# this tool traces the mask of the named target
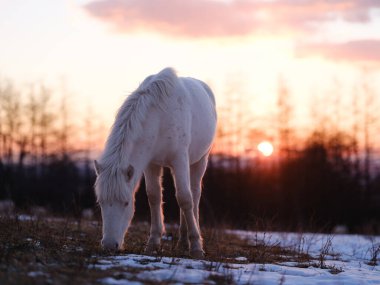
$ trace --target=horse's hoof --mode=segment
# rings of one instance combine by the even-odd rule
[[[178,244],[177,242],[175,249],[177,250],[175,251],[182,252],[188,252],[189,248],[189,243],[185,241],[178,241]]]
[[[144,253],[148,255],[156,255],[158,254],[160,249],[160,245],[156,245],[150,244],[146,246],[144,250]]]
[[[205,256],[203,251],[201,250],[192,250],[194,251],[190,251],[190,256],[195,259],[203,259]]]

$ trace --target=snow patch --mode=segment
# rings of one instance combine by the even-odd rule
[[[131,281],[120,279],[116,279],[111,277],[107,277],[100,280],[99,281],[104,284],[115,285],[141,285],[144,283],[139,282]]]
[[[337,235],[282,233],[269,233],[238,231],[229,231],[230,234],[234,234],[254,244],[278,245],[309,254],[317,258],[323,250],[326,255],[324,263],[326,269],[318,268],[313,264],[305,264],[301,266],[296,262],[286,262],[278,264],[262,264],[248,263],[247,257],[237,257],[226,263],[222,263],[182,258],[158,257],[131,254],[114,256],[102,258],[94,267],[104,269],[116,268],[126,272],[131,268],[137,271],[131,279],[127,273],[124,279],[117,279],[110,277],[99,281],[104,284],[141,284],[147,282],[157,283],[178,284],[190,283],[197,284],[216,284],[221,280],[229,280],[231,284],[298,285],[318,284],[322,285],[335,284],[361,284],[365,285],[380,284],[380,266],[372,266],[368,264],[380,242],[380,237],[352,235]]]

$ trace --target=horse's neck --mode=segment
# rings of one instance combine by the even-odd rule
[[[137,159],[136,154],[135,156],[136,151],[141,151],[138,144],[134,141],[130,140],[125,136],[121,136],[117,133],[115,129],[113,129],[111,134],[107,142],[105,150],[102,157],[101,162],[102,163],[109,167],[116,168],[125,168],[129,163],[139,164],[139,162],[136,163],[135,160]]]
[[[158,138],[158,133],[160,128],[159,123],[158,113],[153,110],[145,118],[145,122],[142,122],[142,127],[144,131],[142,132],[132,140],[128,141],[127,147],[125,149],[125,156],[123,162],[126,166],[131,165],[136,168],[142,171],[147,167],[151,160],[154,155],[155,149],[155,139],[152,138]]]
[[[149,163],[150,157],[146,149],[147,149],[144,143],[139,142],[141,141],[137,141],[135,142],[130,142],[128,145],[120,155],[120,157],[115,162],[114,166],[124,171],[128,171],[128,168],[132,167],[134,172],[133,179],[135,180],[133,184],[138,183],[141,177],[143,172]]]
[[[125,168],[132,164],[137,169],[143,171],[149,162],[151,154],[149,151],[153,146],[151,140],[147,139],[150,135],[153,137],[157,135],[158,127],[155,123],[157,120],[156,113],[148,112],[146,117],[136,119],[131,122],[134,119],[128,115],[123,122],[124,118],[118,115],[117,121],[114,126],[108,139],[105,152],[103,157],[107,162],[107,164],[112,164],[113,167]],[[130,128],[131,123],[135,123],[134,127],[135,129]],[[153,123],[146,124],[146,120],[151,120]]]
[[[146,147],[143,143],[136,142],[133,145],[127,159],[123,162],[123,169],[128,170],[131,166],[133,169],[133,177],[131,182],[133,191],[134,194],[136,189],[137,190],[139,183],[144,172],[150,160],[150,157]]]

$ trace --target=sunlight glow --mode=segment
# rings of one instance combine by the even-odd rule
[[[257,148],[263,155],[267,157],[271,155],[273,155],[272,154],[274,150],[273,146],[270,142],[266,141],[262,141],[264,142],[259,143],[257,147]]]

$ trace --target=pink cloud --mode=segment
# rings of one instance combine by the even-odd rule
[[[84,8],[92,15],[114,25],[119,32],[129,32],[143,29],[171,35],[192,37],[205,36],[241,35],[250,33],[255,23],[254,17],[250,16],[254,8],[242,1],[235,1],[229,4],[222,2],[194,0],[196,1],[170,0],[130,0],[126,1],[113,0],[109,1],[97,1],[89,4]]]
[[[120,32],[127,33],[142,30],[147,30],[174,36],[189,37],[217,37],[240,36],[258,33],[285,33],[293,32],[300,33],[309,32],[317,27],[318,23],[325,22],[339,18],[347,21],[362,22],[370,21],[369,10],[380,7],[380,0],[282,0],[274,1],[252,0],[232,0],[228,1],[214,0],[194,0],[188,1],[176,0],[98,0],[87,4],[84,8],[93,16],[111,24]]]
[[[351,41],[343,43],[326,43],[299,45],[296,50],[298,56],[302,56],[319,55],[326,58],[339,61],[361,62],[372,63],[380,63],[380,40],[372,39],[367,40],[363,40]]]

